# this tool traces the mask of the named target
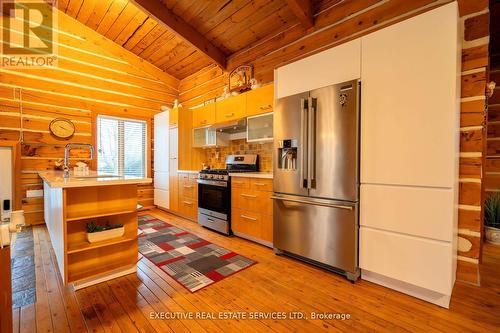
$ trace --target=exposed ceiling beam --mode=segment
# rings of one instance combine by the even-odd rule
[[[312,2],[311,0],[287,0],[288,6],[306,29],[308,29],[314,26],[314,20]]]
[[[175,33],[189,44],[207,56],[223,69],[226,67],[226,59],[225,54],[200,33],[171,11],[158,0],[131,0],[132,2],[146,13],[168,29]]]

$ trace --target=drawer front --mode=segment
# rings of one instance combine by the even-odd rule
[[[182,197],[180,198],[179,199],[179,212],[183,215],[192,218],[196,218],[197,216],[197,202],[190,198]]]
[[[189,180],[187,181],[182,181],[179,185],[179,196],[182,197],[191,198],[189,199],[197,200],[197,185],[196,183]]]
[[[449,189],[424,188],[378,185],[372,185],[362,184],[360,198],[360,225],[367,226],[388,231],[397,232],[422,237],[451,242],[452,240],[456,214],[455,215],[454,190]]]
[[[272,179],[258,179],[250,178],[250,185],[251,189],[258,191],[263,191],[272,192],[273,190],[273,183]]]
[[[250,187],[250,180],[249,178],[239,177],[232,177],[231,180],[232,188],[236,188],[249,189]]]
[[[388,277],[447,295],[451,295],[454,278],[453,265],[453,252],[451,243],[437,241],[379,230],[360,226],[360,268]]]
[[[239,209],[234,209],[232,212],[232,230],[238,232],[261,239],[261,215],[257,213]]]
[[[258,191],[254,191],[246,189],[240,188],[235,188],[232,192],[232,206],[236,208],[247,210],[257,213],[272,215],[272,205],[271,192]]]

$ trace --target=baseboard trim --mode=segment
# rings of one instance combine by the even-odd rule
[[[408,283],[384,276],[380,274],[365,270],[361,269],[361,279],[372,282],[397,291],[423,300],[437,305],[445,308],[449,308],[451,297],[451,295],[446,295],[427,289],[413,285]]]

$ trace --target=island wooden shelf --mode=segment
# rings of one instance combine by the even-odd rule
[[[115,215],[119,215],[132,213],[136,211],[137,210],[122,210],[120,211],[116,211],[98,212],[92,213],[88,215],[84,216],[79,216],[68,218],[66,220],[67,222],[92,219],[103,217],[106,217]]]
[[[109,240],[93,243],[86,242],[81,242],[70,244],[68,244],[67,254],[69,255],[81,252],[114,245],[134,241],[136,241],[138,237],[136,233],[135,235],[129,235],[111,239]]]

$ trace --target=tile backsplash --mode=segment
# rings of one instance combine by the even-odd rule
[[[262,172],[272,172],[273,168],[272,164],[273,160],[272,156],[273,150],[273,142],[261,143],[250,143],[243,139],[236,140],[230,141],[230,145],[226,147],[212,148],[206,149],[206,160],[208,165],[212,168],[225,168],[226,156],[233,154],[259,154],[259,170]]]

